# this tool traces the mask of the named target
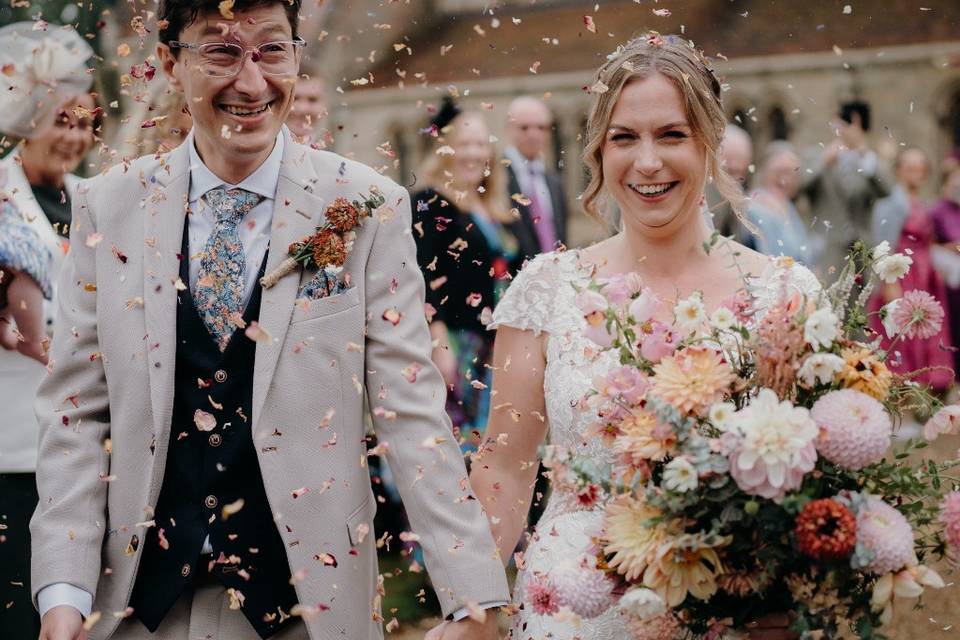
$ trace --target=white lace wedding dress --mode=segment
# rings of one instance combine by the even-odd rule
[[[491,327],[506,326],[548,334],[544,385],[550,444],[591,459],[608,462],[611,456],[598,438],[589,438],[584,434],[595,418],[575,407],[590,389],[593,378],[616,365],[615,355],[611,352],[597,354],[597,346],[582,336],[586,324],[574,301],[576,293],[573,285],[584,286],[590,281],[590,269],[579,261],[579,251],[544,254],[529,262],[511,285],[494,312]],[[583,556],[591,537],[600,530],[601,508],[584,509],[570,492],[553,491],[524,555],[525,567],[518,572],[513,601],[522,607],[512,623],[510,638],[516,640],[619,640],[630,637],[617,610],[611,609],[599,617],[579,621],[538,615],[525,603],[525,588],[531,579],[562,563]],[[769,268],[752,283],[751,289],[759,312],[780,298],[783,291],[813,294],[821,288],[811,271],[799,265],[785,266],[771,258]]]

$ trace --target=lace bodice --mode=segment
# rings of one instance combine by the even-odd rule
[[[491,327],[507,326],[547,334],[544,385],[549,444],[599,462],[610,462],[611,454],[599,438],[587,438],[587,430],[597,417],[576,407],[591,388],[592,380],[616,365],[616,354],[612,351],[604,352],[584,336],[585,320],[575,303],[576,287],[585,287],[591,279],[591,269],[581,263],[579,251],[542,254],[524,267],[494,311]],[[552,493],[525,556],[526,567],[518,575],[514,598],[518,604],[525,602],[523,595],[528,582],[558,564],[578,558],[587,547],[591,535],[599,531],[600,510],[586,511],[578,508],[565,496]],[[523,608],[513,622],[511,636],[514,640],[550,638],[556,640],[613,640],[625,637],[623,622],[613,609],[598,618],[576,622],[541,616]],[[796,293],[814,296],[820,289],[819,282],[811,272],[798,264],[771,259],[765,271],[752,281],[750,287],[758,314],[786,295]]]

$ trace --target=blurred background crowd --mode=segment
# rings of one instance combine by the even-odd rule
[[[927,291],[946,307],[951,331],[904,349],[897,358],[904,370],[931,367],[922,380],[945,395],[953,393],[960,330],[960,5],[954,0],[907,2],[809,0],[802,4],[753,0],[611,0],[595,4],[562,0],[321,0],[304,4],[301,32],[307,42],[289,128],[303,142],[366,162],[408,187],[412,195],[418,260],[425,276],[436,362],[451,390],[448,406],[467,458],[480,442],[487,410],[493,334],[483,326],[501,294],[528,257],[561,247],[576,248],[603,238],[618,227],[615,217],[601,228],[580,211],[577,199],[587,180],[580,157],[593,71],[618,44],[647,29],[689,36],[706,52],[723,81],[729,124],[722,151],[726,168],[749,196],[746,217],[761,233],[751,233],[708,184],[702,209],[716,229],[766,254],[789,256],[810,266],[827,283],[835,276],[852,242],[886,243],[913,258],[909,278],[875,293],[875,310],[912,288]],[[29,19],[43,33],[74,25],[90,52],[88,80],[79,90],[61,92],[48,122],[14,122],[0,114],[0,192],[42,224],[47,244],[60,256],[69,229],[71,181],[146,154],[162,153],[182,143],[191,128],[189,107],[168,87],[153,56],[156,34],[153,1],[15,1],[0,6],[0,27]],[[44,371],[21,353],[0,350],[0,474],[6,505],[0,505],[0,566],[16,568],[0,587],[0,620],[23,611],[26,565],[22,544],[4,522],[28,517],[36,498],[32,474],[36,451],[20,425],[33,422],[31,397]],[[407,626],[434,613],[412,536],[401,536],[406,526],[387,470],[371,457],[372,476],[383,504],[377,519],[388,596],[384,614]],[[17,80],[16,63],[0,68],[0,88]]]

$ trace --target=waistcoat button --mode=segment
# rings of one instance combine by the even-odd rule
[[[216,507],[218,503],[217,498],[212,495],[208,495],[205,499],[204,503],[206,507],[212,509]]]
[[[184,564],[181,569],[181,575],[186,578],[190,575],[191,571],[191,566],[188,564]]]
[[[224,383],[227,379],[227,374],[224,370],[220,369],[214,373],[214,379],[219,383]]]
[[[214,433],[209,436],[208,440],[209,444],[213,447],[218,447],[222,442],[222,438],[220,434]]]

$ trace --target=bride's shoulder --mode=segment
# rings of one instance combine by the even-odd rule
[[[505,294],[495,307],[489,328],[494,329],[504,325],[526,330],[531,330],[536,334],[545,331],[551,332],[564,321],[558,316],[566,316],[573,307],[572,300],[575,294],[573,284],[578,276],[578,257],[576,251],[556,251],[538,255],[526,263],[510,285]]]
[[[577,271],[580,258],[578,250],[560,250],[540,254],[529,260],[524,264],[512,286],[523,284],[528,286],[535,283],[554,283],[561,280],[569,280],[571,275]]]

